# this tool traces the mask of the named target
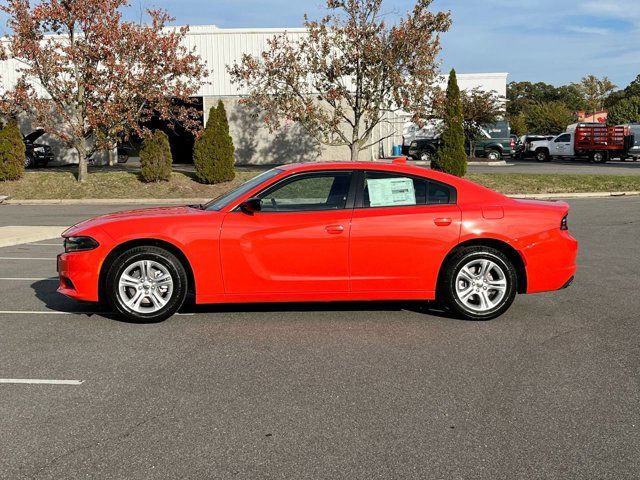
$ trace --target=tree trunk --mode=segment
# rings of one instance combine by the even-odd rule
[[[108,150],[108,164],[109,166],[113,166],[117,164],[117,158],[118,160],[116,148],[112,148]]]
[[[359,146],[357,142],[355,142],[350,145],[351,159],[351,161],[358,161],[359,157]]]
[[[77,180],[80,182],[85,182],[88,177],[88,163],[86,145],[84,139],[83,139],[75,143],[75,149],[78,155],[78,167]]]
[[[80,182],[85,182],[88,177],[88,170],[86,154],[83,152],[78,152],[79,163],[78,164],[78,171],[77,180]]]

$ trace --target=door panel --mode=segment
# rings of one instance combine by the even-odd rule
[[[249,215],[239,212],[231,212],[225,217],[222,228],[220,244],[225,293],[283,293],[348,292],[348,260],[350,221],[352,213],[351,209],[314,212],[300,212],[260,213]]]
[[[457,244],[460,233],[461,214],[457,205],[420,205],[403,207],[363,208],[354,210],[351,228],[350,262],[351,266],[351,288],[354,292],[361,291],[434,291],[440,266],[447,253]]]

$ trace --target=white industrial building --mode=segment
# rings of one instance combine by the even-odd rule
[[[245,92],[232,82],[226,67],[240,61],[243,54],[258,55],[267,48],[267,40],[285,31],[293,40],[307,34],[305,28],[281,29],[221,29],[214,26],[191,26],[185,40],[186,47],[194,49],[202,57],[210,73],[196,95],[202,99],[205,122],[210,107],[215,106],[220,98],[225,102],[229,118],[231,133],[234,139],[237,163],[278,163],[322,159],[349,159],[349,153],[346,147],[321,148],[295,124],[286,125],[277,133],[269,133],[260,120],[238,105],[238,101]],[[458,74],[458,81],[461,89],[479,88],[489,91],[494,91],[501,96],[506,96],[507,73],[484,73],[466,74]],[[387,130],[377,133],[382,137],[391,133],[395,134],[377,147],[372,147],[369,152],[361,154],[362,158],[375,159],[382,154],[391,154],[392,145],[400,143],[406,116],[397,115],[393,120],[394,132],[388,130],[393,127],[383,126]],[[0,62],[0,80],[3,88],[10,89],[18,77],[19,63],[13,59]],[[58,149],[58,158],[64,161],[73,161],[71,153]],[[24,129],[34,128],[25,123]]]

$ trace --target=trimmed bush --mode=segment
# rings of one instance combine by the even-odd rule
[[[145,182],[169,181],[172,173],[172,157],[169,140],[168,136],[162,131],[156,130],[151,137],[144,140],[140,153],[141,171],[141,179]]]
[[[433,167],[444,172],[461,177],[466,174],[467,166],[467,157],[464,146],[465,139],[463,125],[464,120],[460,95],[460,91],[458,86],[456,72],[452,69],[450,74],[447,88],[444,115],[444,127],[441,137],[443,145],[438,151],[436,163]]]
[[[0,181],[11,180],[18,180],[23,176],[25,168],[26,148],[22,136],[15,120],[10,120],[0,131]]]
[[[229,127],[225,108],[223,103],[220,99],[217,108],[211,107],[206,127],[196,142],[194,148],[194,158],[195,172],[199,181],[206,184],[211,184],[230,181],[235,178],[234,161],[234,148],[233,141],[229,133]]]

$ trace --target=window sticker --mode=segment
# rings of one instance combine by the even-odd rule
[[[416,197],[414,183],[411,178],[384,178],[382,179],[367,179],[367,182],[371,207],[408,205],[416,205]]]

